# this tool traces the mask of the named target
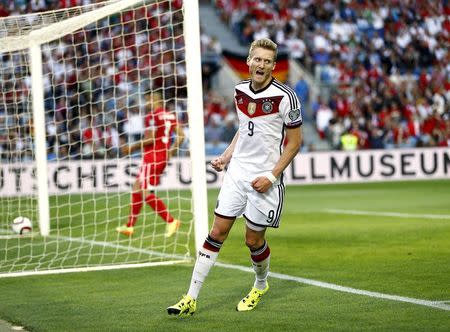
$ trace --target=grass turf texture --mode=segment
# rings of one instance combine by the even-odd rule
[[[254,274],[214,267],[204,286],[198,302],[197,312],[193,317],[182,319],[167,316],[165,308],[176,302],[188,286],[192,269],[191,264],[162,267],[0,279],[0,317],[25,326],[33,331],[126,331],[159,331],[168,330],[193,331],[217,329],[221,331],[281,331],[318,330],[347,331],[351,330],[398,331],[448,331],[450,327],[450,312],[418,305],[350,294],[272,278],[271,288],[254,311],[246,313],[235,312],[235,305],[251,289]],[[433,214],[450,215],[450,180],[288,187],[281,229],[267,231],[267,238],[272,252],[271,271],[323,281],[360,289],[436,301],[450,301],[450,219],[405,218],[338,214],[329,213],[324,209],[340,209],[419,214]],[[221,251],[219,262],[250,266],[248,251],[244,244],[244,222],[238,219]],[[210,212],[214,207],[217,191],[209,191]]]

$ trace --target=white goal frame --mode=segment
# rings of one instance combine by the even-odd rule
[[[33,31],[26,36],[0,38],[0,46],[3,52],[29,48],[32,90],[32,110],[35,134],[35,149],[39,227],[40,235],[46,237],[51,235],[47,164],[46,133],[45,125],[43,77],[41,45],[59,38],[64,35],[75,31],[90,23],[143,2],[143,0],[108,0],[106,5],[96,9]],[[187,100],[189,120],[189,131],[191,172],[192,209],[194,221],[195,246],[197,250],[201,247],[208,232],[208,217],[206,175],[206,167],[203,116],[203,98],[201,68],[199,9],[198,0],[183,0],[185,48],[186,52]],[[79,271],[107,269],[107,265],[95,267],[80,268]],[[137,264],[132,263],[130,267],[153,265],[164,265],[169,262],[159,262],[161,263]],[[40,274],[45,271],[33,271],[31,272],[20,272],[16,275]],[[64,273],[64,270],[51,270],[44,273]],[[110,266],[111,270],[118,266]],[[75,269],[69,269],[71,273]]]

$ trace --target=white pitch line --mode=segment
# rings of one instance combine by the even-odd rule
[[[138,248],[102,241],[96,241],[83,238],[76,238],[61,236],[50,235],[48,238],[52,238],[56,240],[61,240],[83,244],[93,245],[127,251],[135,253],[140,253],[167,258],[177,259],[177,261],[154,262],[138,263],[114,265],[100,265],[75,268],[65,268],[49,270],[12,272],[4,274],[0,274],[0,278],[19,277],[42,275],[60,274],[82,272],[100,271],[127,268],[133,268],[149,266],[170,265],[180,263],[186,263],[190,261],[190,258],[186,256],[175,254],[168,254],[151,250]],[[2,231],[0,228],[0,234]]]
[[[291,281],[334,290],[349,293],[371,297],[395,301],[399,302],[403,302],[435,308],[443,310],[450,311],[450,305],[446,304],[441,301],[434,301],[405,297],[375,292],[357,289],[320,281],[282,274],[273,272],[270,272],[270,277],[279,279]],[[137,248],[115,244],[116,243],[89,240],[82,238],[74,238],[59,236],[60,237],[54,236],[53,237],[73,242],[90,244],[105,247],[131,251],[137,253],[143,253],[151,255],[157,253],[153,251],[145,249]],[[253,268],[217,262],[215,265],[220,267],[237,270],[249,273],[254,273]],[[91,271],[91,269],[81,268],[78,271]],[[169,257],[174,257],[181,258],[181,256],[175,255],[169,255],[165,254]],[[56,273],[63,273],[64,269],[54,271]],[[52,274],[52,271],[46,272],[44,274]],[[72,269],[71,272],[76,272],[77,269]],[[118,266],[113,266],[110,268],[118,268]],[[101,269],[105,269],[108,267],[100,268]],[[8,277],[7,273],[4,277]],[[165,255],[160,253],[159,253],[159,255]],[[183,255],[182,257],[186,259]]]
[[[144,253],[150,255],[157,256],[165,258],[171,258],[183,260],[186,260],[186,256],[182,255],[172,254],[168,254],[156,251],[145,249],[137,248],[129,246],[126,246],[104,241],[98,241],[90,240],[82,238],[75,238],[63,236],[48,236],[57,239],[62,239],[69,242],[73,242],[85,244],[95,245],[107,248],[119,249],[122,250],[137,253]]]
[[[144,253],[150,255],[159,256],[165,258],[171,258],[183,260],[186,260],[186,256],[174,254],[168,254],[156,251],[137,248],[129,246],[126,246],[104,241],[100,241],[90,240],[83,238],[68,237],[64,236],[49,235],[48,237],[56,240],[61,239],[68,242],[85,243],[99,246],[107,248],[120,249],[125,251],[129,251],[137,253]],[[24,238],[39,235],[39,232],[28,233],[24,235],[15,234],[11,231],[2,229],[0,229],[0,234],[8,234],[6,235],[0,235],[0,239]]]
[[[3,240],[12,239],[16,239],[20,236],[18,235],[0,235],[0,239]]]
[[[450,306],[440,301],[434,301],[412,298],[375,292],[357,289],[320,281],[298,277],[278,273],[270,272],[269,276],[273,278],[292,281],[296,282],[333,290],[376,298],[408,303],[430,307],[448,311],[450,311]],[[220,263],[216,263],[217,266],[220,266],[225,268],[238,270],[246,272],[254,273],[253,268],[236,265]]]
[[[339,214],[355,215],[378,216],[382,216],[402,218],[413,218],[436,219],[445,219],[443,220],[450,219],[450,215],[443,214],[415,214],[409,213],[387,212],[368,211],[360,210],[356,210],[334,209],[326,209],[318,211],[321,212]]]
[[[29,238],[39,235],[39,232],[25,233],[22,235],[13,232],[13,231],[9,229],[0,229],[0,239],[12,239],[23,238],[21,239]]]
[[[135,263],[116,265],[104,265],[94,266],[75,268],[65,268],[61,269],[30,271],[14,272],[6,274],[0,274],[0,278],[22,277],[33,276],[48,275],[63,274],[74,273],[87,272],[100,271],[111,270],[126,269],[155,266],[171,265],[190,262],[190,260],[178,260],[174,261],[155,262],[139,263]]]

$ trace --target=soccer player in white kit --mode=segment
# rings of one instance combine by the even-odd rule
[[[169,314],[185,316],[195,313],[198,294],[205,279],[216,260],[220,249],[227,237],[237,217],[243,215],[246,221],[246,244],[250,250],[251,259],[256,276],[253,288],[237,305],[236,311],[248,311],[253,309],[268,290],[267,276],[269,272],[270,250],[265,237],[267,227],[279,227],[285,191],[282,173],[299,151],[302,138],[301,127],[302,119],[300,102],[293,90],[272,77],[272,72],[276,65],[277,45],[269,39],[259,39],[251,44],[247,61],[251,79],[239,82],[235,88],[235,104],[239,120],[239,128],[233,140],[223,154],[211,162],[214,170],[221,171],[229,164],[217,201],[213,226],[202,248],[198,254],[188,292],[178,303],[167,308]],[[287,142],[283,148],[285,137]]]

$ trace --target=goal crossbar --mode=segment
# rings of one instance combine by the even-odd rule
[[[40,27],[39,28],[27,31],[25,34],[16,36],[7,36],[0,39],[0,48],[2,52],[11,52],[27,48],[30,43],[36,44],[38,45],[56,40],[67,34],[74,32],[87,25],[102,19],[112,14],[134,6],[139,3],[145,2],[145,0],[111,0],[100,4],[105,6],[98,8],[91,6],[91,10],[69,18]],[[38,14],[28,14],[30,21]],[[7,17],[2,20],[10,20],[11,18]],[[45,13],[41,13],[40,15],[45,15]]]
[[[58,39],[67,34],[75,31],[91,23],[102,19],[112,14],[116,13],[143,2],[143,0],[133,0],[121,1],[113,0],[111,4],[105,6],[94,10],[93,11],[84,13],[78,16],[67,19],[39,29],[31,32],[30,37],[33,41],[35,43],[41,44],[49,42],[53,40]]]

